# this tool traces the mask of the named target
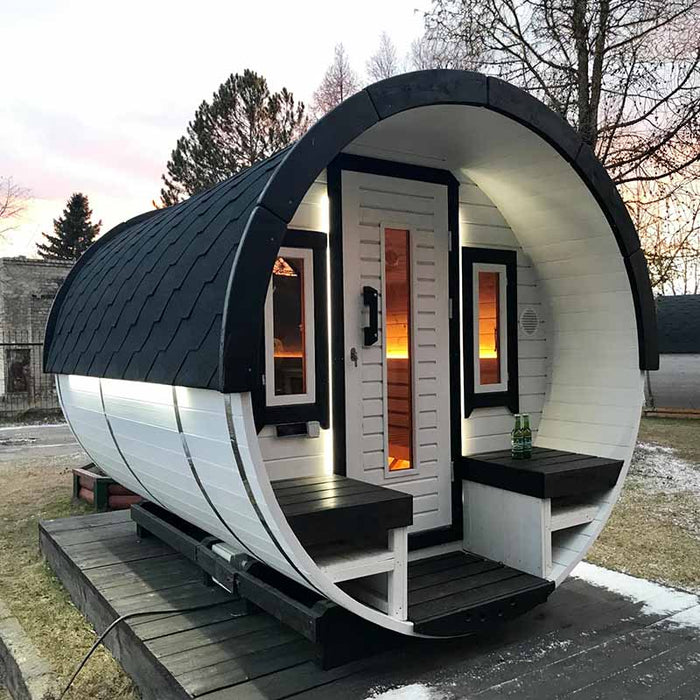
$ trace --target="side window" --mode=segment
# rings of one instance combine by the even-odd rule
[[[265,370],[266,402],[268,406],[312,403],[315,399],[314,342],[315,338],[314,317],[313,270],[313,250],[282,247],[274,264],[265,307]]]
[[[322,427],[328,427],[328,347],[326,234],[306,231],[289,230],[275,259],[266,297],[257,388],[252,392],[257,429],[265,425],[277,425],[318,421]]]
[[[508,369],[507,360],[508,352],[506,331],[508,323],[507,300],[507,274],[505,265],[492,265],[476,262],[473,266],[473,314],[475,321],[473,331],[474,355],[476,359],[474,363],[474,389],[476,393],[506,391],[508,382]]]
[[[462,248],[463,343],[464,415],[468,416],[475,407],[505,406],[514,412],[518,412],[517,339],[517,278],[516,253],[511,251],[477,248]]]

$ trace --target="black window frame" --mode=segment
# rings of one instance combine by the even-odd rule
[[[514,414],[519,412],[518,347],[517,316],[517,251],[474,247],[462,247],[462,304],[463,326],[463,383],[464,415],[467,419],[475,408],[504,406]],[[506,362],[508,378],[506,391],[476,393],[474,380],[475,368],[474,344],[473,275],[474,265],[478,263],[504,265],[506,272],[506,321],[507,355]]]
[[[266,425],[280,425],[318,421],[323,429],[330,428],[329,411],[328,320],[327,263],[328,235],[322,232],[293,229],[288,229],[280,247],[311,250],[313,255],[313,284],[314,306],[313,322],[314,344],[315,402],[269,406],[266,401],[265,380],[265,332],[263,321],[256,371],[256,379],[252,393],[254,416],[258,432]]]

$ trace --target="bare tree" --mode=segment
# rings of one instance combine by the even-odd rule
[[[0,236],[16,228],[19,224],[19,218],[25,211],[30,198],[28,189],[16,185],[11,177],[4,177],[0,176]]]
[[[401,67],[397,55],[396,47],[388,34],[384,31],[380,36],[379,46],[377,50],[368,60],[366,66],[367,74],[373,81],[377,81],[389,78],[401,72]]]
[[[700,0],[435,0],[426,17],[425,43],[451,67],[477,69],[494,74],[536,95],[568,121],[594,150],[633,209],[636,196],[642,209],[649,206],[648,195],[676,220],[675,212],[688,216],[688,192],[700,176]],[[658,228],[657,211],[642,215],[637,216],[640,233],[648,242],[662,234],[669,240],[665,254],[676,248],[680,260],[699,233],[691,220],[677,221],[674,228]],[[663,286],[666,273],[660,270],[657,284]],[[674,265],[664,267],[673,275]],[[651,226],[648,236],[644,226]]]
[[[665,181],[642,181],[623,188],[623,195],[638,231],[646,255],[652,287],[659,294],[698,293],[700,286],[700,181],[690,181],[683,177],[675,177],[671,182],[674,191],[672,196],[668,196],[669,183]]]
[[[464,64],[461,60],[456,61],[454,66],[449,56],[449,47],[445,46],[444,42],[439,41],[435,38],[425,35],[414,40],[411,45],[407,59],[408,66],[414,70],[425,70],[441,68],[450,68],[455,67],[462,68]]]
[[[653,179],[660,180],[700,161],[700,0],[434,0],[432,9],[426,16],[426,40],[450,46],[454,57],[469,69],[474,64],[537,95],[577,129],[586,143],[592,146],[618,183]]]
[[[331,110],[360,89],[359,79],[350,64],[349,59],[342,43],[335,46],[333,62],[328,68],[319,86],[313,96],[313,105],[316,115],[319,117]]]

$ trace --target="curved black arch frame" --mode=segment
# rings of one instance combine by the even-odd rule
[[[225,393],[251,390],[257,344],[249,339],[261,337],[260,314],[249,312],[263,307],[268,278],[287,226],[307,190],[321,171],[353,140],[376,123],[405,110],[437,104],[453,104],[477,106],[498,112],[525,126],[549,143],[574,169],[597,201],[615,236],[626,268],[635,305],[640,370],[658,369],[659,359],[654,301],[645,260],[634,225],[614,184],[591,150],[565,121],[529,94],[499,79],[467,71],[431,70],[405,74],[376,83],[354,95],[318,122],[290,149],[265,187],[247,224],[230,274],[220,340],[219,389]],[[241,324],[243,303],[248,307],[248,318]]]

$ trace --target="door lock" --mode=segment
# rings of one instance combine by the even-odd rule
[[[350,360],[353,362],[355,367],[359,366],[358,365],[358,356],[357,351],[355,347],[352,347],[350,351]]]

